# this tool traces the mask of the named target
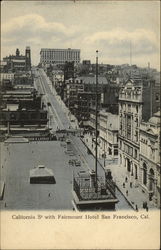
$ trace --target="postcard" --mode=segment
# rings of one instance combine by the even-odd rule
[[[38,1],[2,1],[1,30],[0,127],[0,164],[1,250],[68,249],[160,249],[160,117],[160,1],[87,1],[83,0],[67,1]]]

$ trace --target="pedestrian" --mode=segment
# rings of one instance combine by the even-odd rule
[[[4,207],[7,207],[6,201],[4,205],[6,206]]]
[[[147,205],[146,206],[146,211],[148,212],[149,209]]]
[[[146,209],[147,207],[147,202],[144,201],[143,204],[143,208]]]
[[[125,188],[125,183],[123,183],[123,188]]]
[[[128,180],[127,176],[125,179],[125,182],[129,181]]]
[[[48,195],[50,198],[50,193]]]
[[[126,190],[126,194],[128,197],[128,190]]]
[[[132,182],[130,182],[130,188],[132,188]]]
[[[138,213],[138,206],[136,204],[136,210]]]

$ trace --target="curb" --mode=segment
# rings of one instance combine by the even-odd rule
[[[116,187],[124,197],[125,199],[132,208],[136,211],[135,207],[134,206],[127,198],[122,191],[118,186],[117,184]]]

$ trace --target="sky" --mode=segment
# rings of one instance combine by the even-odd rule
[[[77,1],[8,1],[2,2],[1,19],[1,53],[2,57],[11,54],[15,54],[16,48],[19,48],[21,53],[24,54],[26,45],[31,47],[32,64],[37,65],[40,60],[40,52],[41,48],[68,48],[81,49],[81,60],[89,59],[94,64],[97,50],[99,51],[99,63],[118,64],[130,63],[130,44],[131,42],[132,59],[132,63],[142,67],[147,67],[149,61],[152,68],[160,69],[160,32],[160,16],[159,18],[160,5],[159,1],[86,1]]]

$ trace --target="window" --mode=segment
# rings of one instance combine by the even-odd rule
[[[127,116],[127,138],[130,139],[131,139],[131,116]]]
[[[35,118],[35,112],[31,113],[30,116],[31,120],[34,120]]]
[[[20,119],[21,121],[28,120],[28,113],[26,112],[22,112],[20,115]]]
[[[135,149],[135,151],[134,158],[137,159],[137,149]]]
[[[132,105],[128,104],[128,112],[131,112],[131,106]]]
[[[129,159],[127,157],[127,171],[130,172],[131,170],[131,163]]]
[[[136,164],[135,167],[135,179],[138,179],[137,166]]]
[[[114,155],[118,155],[118,149],[114,149]]]
[[[150,169],[149,174],[149,191],[154,191],[154,170],[152,169]]]
[[[156,94],[155,99],[158,103],[159,100],[159,94]]]
[[[143,184],[146,185],[147,183],[147,166],[144,162],[143,164]]]
[[[122,164],[122,155],[120,153],[120,164]]]
[[[47,119],[47,113],[40,113],[40,119]]]
[[[138,142],[138,131],[136,131],[136,142]]]

